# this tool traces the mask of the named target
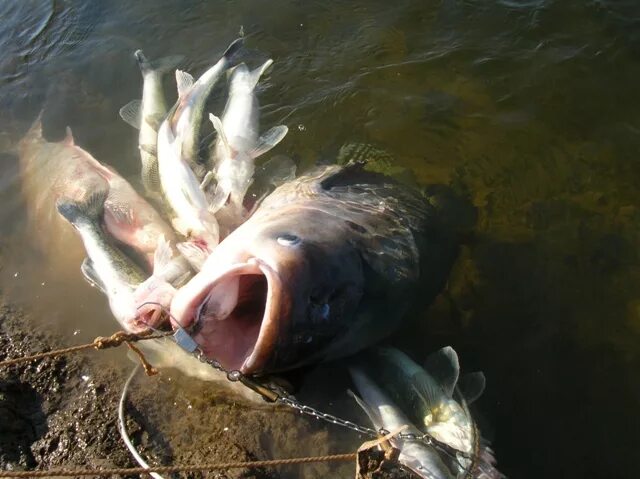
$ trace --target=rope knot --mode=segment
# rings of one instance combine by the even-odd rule
[[[128,333],[123,331],[119,331],[108,337],[102,337],[100,336],[94,339],[93,346],[97,349],[105,349],[120,346],[124,342],[131,341],[135,341],[144,335],[140,334]]]

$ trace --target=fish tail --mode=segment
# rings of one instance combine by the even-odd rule
[[[174,70],[178,65],[184,61],[185,57],[181,55],[174,55],[161,58],[154,60],[149,60],[144,54],[142,50],[137,50],[134,54],[143,76],[149,73],[158,73],[163,74]]]
[[[92,192],[85,200],[78,201],[59,199],[56,205],[58,212],[68,221],[74,225],[83,222],[94,222],[99,220],[103,212],[104,207],[104,203],[107,197],[108,189],[106,189]]]
[[[244,38],[240,37],[233,41],[227,48],[223,54],[223,57],[229,60],[238,53],[238,52],[242,47],[244,43]]]

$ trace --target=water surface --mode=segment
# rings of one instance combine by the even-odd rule
[[[186,55],[185,69],[198,75],[216,58],[243,25],[248,47],[247,61],[255,65],[271,56],[276,66],[260,87],[263,129],[285,122],[291,130],[277,152],[291,156],[302,168],[331,159],[345,141],[369,142],[387,150],[422,183],[446,183],[468,197],[478,209],[478,226],[465,245],[445,292],[421,319],[423,328],[400,340],[418,357],[446,343],[458,349],[464,369],[485,371],[489,388],[476,405],[483,430],[492,440],[502,470],[511,477],[634,477],[640,402],[640,290],[638,184],[640,177],[640,5],[631,0],[493,1],[270,1],[44,1],[12,0],[0,4],[0,146],[4,152],[0,165],[2,290],[39,314],[44,326],[86,339],[115,329],[104,300],[76,274],[47,269],[27,230],[16,159],[9,150],[43,107],[46,137],[53,141],[62,138],[66,124],[72,127],[78,144],[131,179],[138,173],[135,131],[118,119],[118,108],[140,94],[141,78],[131,53],[141,47],[150,58],[171,54]],[[319,406],[340,393],[320,382],[313,385]]]

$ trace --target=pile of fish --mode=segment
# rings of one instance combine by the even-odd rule
[[[112,168],[103,164],[77,145],[69,128],[63,141],[52,144],[43,137],[40,117],[19,144],[23,184],[31,210],[66,221],[75,227],[87,253],[80,268],[86,279],[106,295],[113,315],[130,332],[175,328],[189,333],[205,356],[243,374],[268,374],[349,356],[376,344],[397,330],[412,303],[429,304],[443,288],[458,251],[457,236],[442,190],[422,191],[404,185],[366,167],[369,149],[356,145],[345,149],[357,160],[318,167],[295,178],[295,164],[281,155],[261,167],[270,177],[259,179],[277,186],[259,201],[247,202],[247,194],[256,174],[255,161],[284,139],[288,127],[277,125],[261,134],[256,86],[273,61],[269,60],[254,69],[235,61],[244,43],[239,38],[196,80],[187,71],[175,70],[178,98],[170,109],[164,99],[163,78],[181,62],[177,56],[150,62],[140,50],[134,53],[143,75],[142,99],[131,102],[119,110],[122,118],[138,129],[144,196]],[[451,394],[457,379],[457,372],[441,387],[412,396],[411,384],[427,384],[425,373],[418,378],[393,373],[383,379],[395,392],[393,410],[431,410],[430,433],[452,427],[460,429],[462,442],[440,438],[454,449],[469,453],[468,423],[463,426]],[[410,422],[402,416],[388,417],[381,407],[389,401],[361,368],[354,366],[353,376],[374,425],[391,429],[396,422]],[[447,464],[448,474],[425,444],[416,452],[408,445],[401,445],[406,462],[425,461],[423,470],[433,470],[431,477],[455,477],[455,465]],[[146,353],[154,352],[154,364],[179,354],[174,342],[157,340],[145,342]],[[220,79],[227,81],[226,107],[219,117],[205,109]],[[380,353],[403,371],[409,360],[395,353]],[[434,419],[437,407],[446,409],[452,420]],[[205,127],[210,120],[216,137],[209,142]],[[192,362],[184,368],[188,374],[198,374]],[[51,186],[44,192],[36,187],[44,182]]]

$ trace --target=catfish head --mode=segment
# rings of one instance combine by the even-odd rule
[[[223,240],[206,261],[201,271],[176,293],[171,305],[172,321],[187,329],[207,357],[218,360],[225,368],[239,370],[246,374],[281,371],[324,359],[324,354],[349,328],[349,322],[356,312],[364,290],[363,262],[358,250],[349,239],[349,229],[343,223],[327,221],[327,213],[311,208],[293,204],[278,210],[255,215]]]

